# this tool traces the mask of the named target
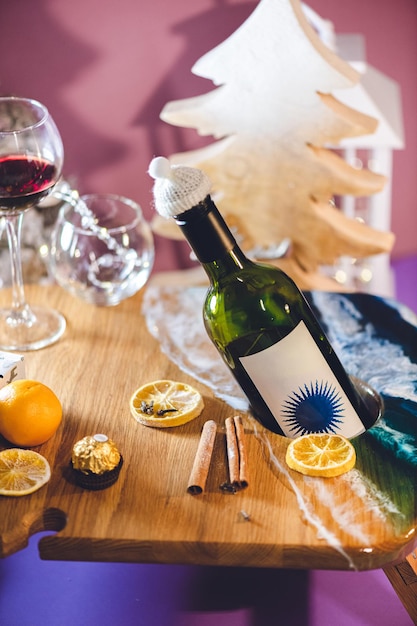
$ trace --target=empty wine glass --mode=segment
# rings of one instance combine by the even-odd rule
[[[139,291],[147,281],[152,270],[154,259],[154,243],[151,229],[144,217],[140,206],[132,200],[121,196],[109,194],[91,194],[78,197],[73,194],[72,198],[67,196],[68,204],[61,209],[51,238],[50,261],[50,271],[57,283],[73,295],[89,303],[99,306],[114,306]]]
[[[61,174],[63,162],[63,147],[60,135],[54,122],[45,106],[35,100],[16,97],[0,97],[0,218],[6,229],[11,261],[12,291],[12,301],[11,308],[0,308],[0,350],[21,351],[39,349],[56,341],[65,331],[65,318],[54,309],[39,307],[29,307],[25,298],[22,274],[21,255],[21,226],[24,212],[50,193]]]

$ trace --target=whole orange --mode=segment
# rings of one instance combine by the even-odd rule
[[[32,380],[14,380],[0,390],[0,434],[10,442],[21,447],[30,447],[40,445],[49,439],[56,431],[62,419],[62,405],[53,391],[42,383]]]

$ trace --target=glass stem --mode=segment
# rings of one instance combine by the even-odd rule
[[[35,320],[35,317],[26,302],[24,291],[21,256],[21,231],[22,227],[23,213],[13,215],[8,215],[5,220],[6,224],[6,229],[10,254],[11,266],[12,294],[12,308],[6,322],[12,326],[16,326],[20,324],[32,325]]]

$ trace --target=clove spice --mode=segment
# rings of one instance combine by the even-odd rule
[[[152,400],[149,404],[145,402],[147,401],[142,401],[140,409],[142,412],[148,415],[154,415],[155,413],[154,407],[154,403]],[[175,408],[169,408],[167,409],[160,409],[156,411],[156,415],[159,416],[163,416],[167,413],[176,412],[179,410]]]

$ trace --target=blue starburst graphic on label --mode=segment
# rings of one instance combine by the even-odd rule
[[[313,433],[336,433],[343,421],[343,402],[336,388],[326,381],[317,382],[311,382],[309,387],[307,384],[290,394],[283,404],[282,412],[285,417],[283,421],[290,426],[290,430],[295,436]]]

